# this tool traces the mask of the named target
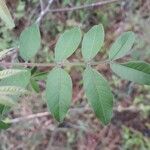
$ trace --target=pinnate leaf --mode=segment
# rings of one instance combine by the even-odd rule
[[[83,78],[83,82],[86,95],[88,100],[96,115],[102,122],[102,123],[106,125],[107,124],[110,122],[112,116],[113,104],[113,96],[111,92],[110,88],[107,82],[102,75],[95,70],[89,67],[84,71]]]
[[[78,47],[81,41],[82,36],[81,31],[79,27],[74,27],[73,29],[67,30],[60,36],[56,44],[55,51],[55,60],[56,62],[60,62],[66,59],[73,54]]]
[[[148,85],[150,85],[150,64],[144,62],[138,61],[131,61],[129,62],[120,64],[114,63],[113,62],[110,66],[114,73],[115,73],[120,77],[123,79],[124,79],[135,82],[136,83]]]
[[[131,49],[133,45],[135,40],[135,36],[133,32],[129,31],[127,32],[126,32],[119,36],[117,39],[112,45],[109,52],[109,59],[111,60],[115,60],[120,58],[128,54],[128,53]]]
[[[72,96],[72,82],[70,77],[67,72],[60,68],[54,68],[49,74],[48,76],[46,88],[46,94],[47,104],[50,111],[57,121],[58,121],[62,122],[69,108],[71,102]]]
[[[96,25],[93,27],[84,35],[82,45],[82,54],[85,61],[89,61],[94,58],[99,51],[100,51],[102,46],[103,46],[104,40],[104,29],[102,25],[100,24],[101,25]]]

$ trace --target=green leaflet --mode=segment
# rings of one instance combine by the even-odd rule
[[[15,69],[7,69],[0,71],[0,79],[2,79],[13,75],[17,74],[21,72],[23,72],[23,70]]]
[[[47,104],[50,111],[57,121],[58,121],[62,122],[68,110],[71,103],[72,95],[72,82],[70,77],[67,72],[60,68],[54,68],[49,74],[48,76],[46,88],[46,94]]]
[[[48,72],[38,72],[40,73],[36,73],[32,75],[32,79],[37,80],[46,80],[47,78],[47,76]]]
[[[3,115],[4,109],[5,106],[1,104],[0,105],[0,121]]]
[[[1,80],[0,81],[0,87],[5,86],[14,86],[23,88],[27,88],[26,87],[29,83],[31,75],[30,71],[26,70],[22,70],[21,72],[11,76],[5,78]],[[0,105],[0,118],[2,118],[4,114],[8,112],[10,108],[11,107],[7,107],[3,105]],[[15,95],[8,97],[10,98],[15,102],[17,101],[20,95],[19,93],[17,96]]]
[[[96,25],[89,30],[84,36],[82,44],[82,54],[85,61],[89,61],[95,57],[96,55],[100,50],[103,45],[104,41],[104,29],[102,25],[100,24],[101,25]]]
[[[31,75],[30,71],[26,70],[22,70],[21,72],[5,78],[0,81],[0,86],[13,86],[25,88],[29,83]]]
[[[13,86],[0,86],[0,96],[3,95],[18,95],[27,93],[27,89],[26,91],[24,88]]]
[[[72,28],[74,29],[67,30],[61,35],[56,44],[55,51],[55,60],[56,62],[60,62],[66,59],[73,54],[78,47],[80,43],[82,38],[82,34],[80,28],[76,27]]]
[[[0,17],[5,23],[8,28],[11,29],[15,27],[15,25],[10,13],[5,3],[5,0],[0,0]]]
[[[114,73],[115,73],[120,77],[127,80],[135,82],[141,84],[150,85],[150,64],[144,62],[136,61],[131,61],[126,63],[120,64],[112,63],[110,66]]]
[[[7,96],[2,96],[2,95],[0,95],[0,105],[8,106],[11,107],[11,106],[16,105],[16,102],[15,103],[13,99],[10,98],[10,97],[7,97]],[[0,108],[1,110],[2,108]],[[0,113],[0,114],[2,114]],[[1,106],[0,106],[1,107]]]
[[[133,32],[129,31],[130,32],[126,32],[119,36],[117,39],[112,45],[109,52],[109,59],[111,60],[115,60],[120,58],[126,55],[131,49],[133,45],[135,40],[135,36]]]
[[[3,122],[5,121],[0,121],[0,130],[3,129],[8,129],[11,125],[11,124]]]
[[[21,33],[20,38],[20,50],[19,48],[20,55],[23,59],[27,61],[34,57],[40,48],[41,46],[41,37],[39,29],[39,26],[37,24],[33,24],[33,25],[27,28]]]
[[[31,79],[30,82],[32,88],[35,92],[39,93],[40,92],[40,88],[38,82],[33,79]]]
[[[88,100],[96,115],[102,122],[102,123],[106,125],[107,124],[110,122],[112,116],[113,104],[113,96],[111,92],[110,88],[107,82],[102,75],[95,70],[89,67],[84,71],[83,78],[83,82],[86,95]]]

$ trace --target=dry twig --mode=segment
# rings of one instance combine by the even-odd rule
[[[69,8],[68,7],[64,8],[52,9],[48,11],[50,12],[60,12],[73,11],[82,9],[86,9],[90,8],[97,7],[112,3],[120,1],[123,1],[121,0],[106,0],[98,2],[95,3],[87,4],[79,6],[77,6]]]
[[[13,124],[26,121],[29,120],[37,118],[44,117],[51,115],[50,112],[43,112],[41,113],[33,114],[26,116],[13,119],[8,122],[12,124]],[[118,106],[118,107],[114,109],[114,111],[121,112],[127,111],[136,112],[141,110],[137,108],[138,107],[132,106],[125,108],[121,106]],[[82,113],[88,110],[89,110],[91,109],[86,107],[82,107],[80,108],[72,108],[70,109],[71,113],[72,111],[80,113]]]

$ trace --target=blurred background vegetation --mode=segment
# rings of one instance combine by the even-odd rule
[[[101,71],[109,81],[114,94],[115,104],[114,115],[110,125],[105,127],[95,118],[94,114],[88,107],[82,88],[82,67],[70,68],[66,68],[70,73],[74,83],[73,100],[72,104],[76,109],[73,113],[69,112],[64,123],[59,125],[51,116],[36,118],[31,120],[14,124],[10,129],[0,131],[0,150],[41,150],[45,149],[50,150],[119,150],[150,150],[150,104],[150,87],[131,83],[120,79],[110,72],[109,67],[105,65],[100,67],[98,65],[97,70]],[[103,52],[94,59],[99,60],[103,60],[107,57],[107,53],[111,44],[122,32],[130,30],[134,31],[137,36],[136,42],[132,50],[131,57],[127,57],[124,59],[144,60],[150,63],[150,0],[123,0],[118,2],[100,7],[91,8],[73,11],[49,13],[43,18],[40,26],[42,37],[42,47],[35,59],[31,61],[44,63],[53,61],[53,50],[60,33],[73,26],[80,26],[85,32],[94,25],[101,23],[104,25],[106,35],[105,40],[105,44],[103,48]],[[23,29],[35,22],[40,12],[40,4],[39,0],[6,0],[8,6],[15,21],[16,27],[11,31],[8,30],[1,21],[0,24],[0,50],[2,50],[16,46],[18,42],[18,38]],[[33,81],[29,87],[29,89],[34,91],[35,93],[31,96],[22,97],[19,105],[14,107],[12,111],[8,115],[9,118],[15,118],[41,112],[47,111],[44,99],[44,89],[46,76],[42,74],[42,81],[38,82],[39,78]],[[78,6],[93,3],[101,0],[55,0],[50,9]],[[80,49],[69,59],[74,61],[82,59]],[[47,72],[48,68],[39,69],[34,67],[33,72],[39,73],[43,71]],[[47,0],[43,0],[46,8]],[[11,55],[8,59],[14,59]]]

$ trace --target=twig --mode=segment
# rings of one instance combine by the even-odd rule
[[[89,4],[78,6],[73,7],[69,8],[67,7],[63,8],[53,9],[49,10],[49,12],[54,12],[52,13],[57,12],[58,12],[73,11],[83,9],[89,9],[87,8],[97,7],[112,3],[120,1],[123,1],[121,0],[106,0],[104,1],[97,2],[95,3]]]
[[[43,4],[42,0],[40,0],[41,10],[41,12],[39,16],[36,21],[36,23],[40,24],[41,21],[44,16],[49,12],[53,13],[58,12],[74,11],[76,10],[85,9],[96,7],[102,6],[108,4],[120,1],[123,1],[121,0],[107,0],[94,3],[90,4],[89,4],[78,6],[73,7],[69,8],[68,7],[55,9],[50,9],[50,7],[54,0],[49,0],[47,7],[45,9],[43,8]]]
[[[53,63],[25,63],[27,62],[23,63],[13,63],[13,64],[9,62],[0,62],[0,67],[1,65],[4,66],[8,67],[13,65],[14,66],[19,66],[28,67],[26,66],[31,67],[54,67],[58,65],[63,66],[70,66],[68,67],[77,66],[85,66],[89,63],[81,62],[63,62],[59,64]],[[90,62],[89,64],[93,66],[96,66],[97,65],[109,63],[109,62],[107,59],[106,61],[94,62]]]
[[[8,122],[12,124],[24,121],[33,119],[42,117],[50,115],[50,113],[48,112],[43,112],[41,113],[33,114],[26,116],[13,119]]]
[[[44,7],[43,0],[40,0],[41,11],[44,11]]]
[[[30,120],[37,118],[45,117],[51,115],[50,112],[40,112],[42,113],[33,114],[26,116],[17,118],[10,120],[9,119],[9,123],[13,124],[25,121]],[[121,106],[118,107],[113,110],[119,112],[129,111],[134,112],[140,111],[140,109],[136,108],[138,107],[132,106],[125,108]],[[70,111],[71,112],[75,111],[74,112],[82,113],[91,109],[88,107],[89,108],[85,107],[81,107],[79,108],[71,108]]]
[[[43,4],[42,0],[40,0],[41,6],[41,12],[39,16],[36,21],[37,24],[41,24],[40,23],[44,15],[45,16],[49,11],[50,7],[54,0],[49,0],[48,3],[47,7],[45,9],[43,8]]]

